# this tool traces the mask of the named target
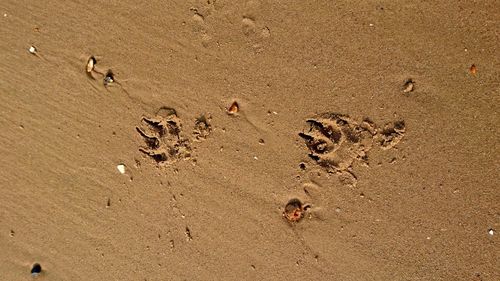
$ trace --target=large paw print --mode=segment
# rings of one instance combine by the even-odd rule
[[[310,152],[309,156],[313,159],[320,165],[332,172],[342,172],[347,170],[355,160],[365,161],[367,152],[372,148],[376,129],[372,122],[366,119],[361,122],[357,122],[346,115],[334,113],[326,113],[307,120],[309,127],[309,131],[298,134],[304,139]]]
[[[183,136],[181,123],[174,108],[162,107],[156,114],[156,116],[150,118],[146,117],[142,118],[141,126],[136,127],[137,132],[141,135],[145,143],[139,150],[156,161],[159,164],[169,164],[181,159],[190,157],[191,153],[190,140]]]

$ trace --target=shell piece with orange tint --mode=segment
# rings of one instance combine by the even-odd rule
[[[477,72],[477,68],[475,64],[472,64],[469,69],[470,73],[473,75],[475,75]]]
[[[289,222],[297,222],[301,219],[303,218],[305,209],[302,203],[299,199],[294,198],[289,201],[285,207],[283,214],[283,217]]]
[[[228,109],[227,111],[229,115],[230,114],[233,115],[239,112],[239,105],[235,100]]]

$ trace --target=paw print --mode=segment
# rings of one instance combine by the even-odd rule
[[[310,152],[309,156],[319,164],[332,172],[342,172],[348,170],[356,159],[364,160],[366,154],[372,147],[374,137],[376,133],[375,127],[370,121],[366,119],[361,122],[357,122],[346,115],[334,113],[327,113],[314,118],[308,119],[309,130],[298,135],[303,138]]]
[[[137,131],[143,139],[145,143],[139,150],[154,160],[159,164],[169,164],[177,161],[180,159],[190,158],[191,154],[191,148],[189,139],[185,138],[182,133],[182,128],[180,120],[174,108],[162,107],[153,118],[143,117],[141,121],[141,126],[136,127]]]

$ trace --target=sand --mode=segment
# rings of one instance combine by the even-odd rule
[[[0,280],[145,280],[500,280],[498,239],[500,227],[499,157],[500,51],[498,1],[235,1],[219,0],[197,1],[43,1],[5,0],[0,6]],[[34,277],[30,272],[34,263],[40,263],[42,272]],[[92,56],[96,65],[86,66]]]

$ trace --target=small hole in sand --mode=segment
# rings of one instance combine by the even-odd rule
[[[38,263],[34,263],[32,267],[31,272],[32,275],[37,275],[41,273],[42,269],[41,265]]]

